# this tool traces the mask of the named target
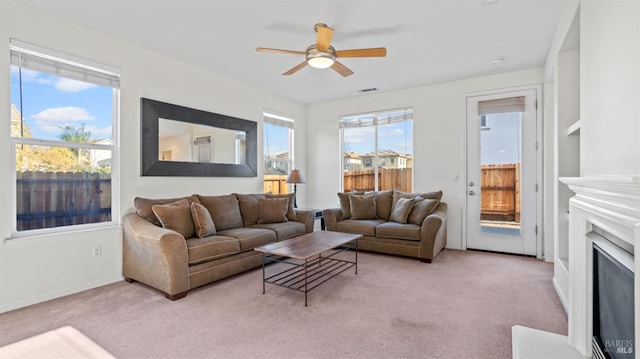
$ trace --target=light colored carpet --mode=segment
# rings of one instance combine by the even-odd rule
[[[110,359],[115,358],[76,329],[70,326],[59,328],[0,348],[0,358],[7,359],[32,359],[53,358],[70,359],[74,358],[85,359]]]
[[[553,265],[530,258],[473,251],[461,251],[447,249],[430,265],[408,258],[360,252],[358,276],[350,269],[309,292],[309,307],[304,307],[304,294],[268,284],[266,294],[262,295],[262,269],[256,269],[192,291],[183,299],[171,303],[160,293],[139,283],[117,283],[6,313],[0,315],[0,346],[67,325],[73,325],[115,356],[121,358],[303,358],[324,357],[349,358],[511,358],[511,326],[519,325],[567,335],[566,315],[552,285]]]

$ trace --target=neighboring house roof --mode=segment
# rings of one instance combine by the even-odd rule
[[[408,154],[401,154],[391,150],[381,150],[379,151],[378,152],[378,157],[395,157],[412,158],[412,156]],[[375,152],[371,152],[366,154],[360,155],[362,157],[375,157]]]

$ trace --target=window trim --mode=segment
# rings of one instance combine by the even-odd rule
[[[11,192],[11,214],[12,218],[11,237],[7,240],[45,236],[62,233],[78,232],[90,230],[112,228],[121,224],[120,211],[120,162],[119,139],[120,107],[120,70],[114,67],[21,41],[11,38],[10,45],[11,60],[10,65],[44,73],[52,73],[41,69],[33,69],[12,63],[15,51],[23,51],[31,56],[39,56],[49,61],[53,60],[62,64],[71,66],[65,68],[83,68],[88,71],[82,81],[96,83],[87,79],[96,73],[104,75],[96,78],[108,79],[109,83],[97,82],[98,85],[112,88],[112,114],[111,124],[112,130],[111,137],[112,145],[60,141],[10,136],[11,149],[10,154]],[[46,228],[33,229],[17,231],[17,203],[16,146],[21,144],[88,149],[111,150],[111,220],[103,222],[79,224]],[[53,73],[57,76],[74,79],[79,79],[69,76]]]

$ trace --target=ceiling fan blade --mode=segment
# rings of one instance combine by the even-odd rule
[[[293,74],[295,73],[306,66],[307,66],[307,62],[305,61],[301,63],[292,68],[284,73],[283,74],[284,76],[288,76]]]
[[[266,52],[275,53],[290,54],[303,55],[307,54],[305,52],[289,50],[266,48],[265,48],[260,47],[255,50],[258,52]]]
[[[327,51],[329,48],[334,31],[332,28],[327,27],[325,26],[316,26],[317,36],[317,49],[320,51]]]
[[[331,67],[334,70],[344,77],[347,77],[353,74],[353,71],[348,68],[341,63],[337,61],[335,61]]]
[[[343,50],[335,51],[336,57],[340,58],[351,57],[385,57],[387,53],[386,48],[381,47],[379,48],[371,48],[359,49]]]

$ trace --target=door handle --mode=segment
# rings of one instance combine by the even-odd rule
[[[471,187],[475,185],[473,181],[470,181],[468,185]]]
[[[475,195],[475,192],[472,190],[467,193],[470,195]]]

